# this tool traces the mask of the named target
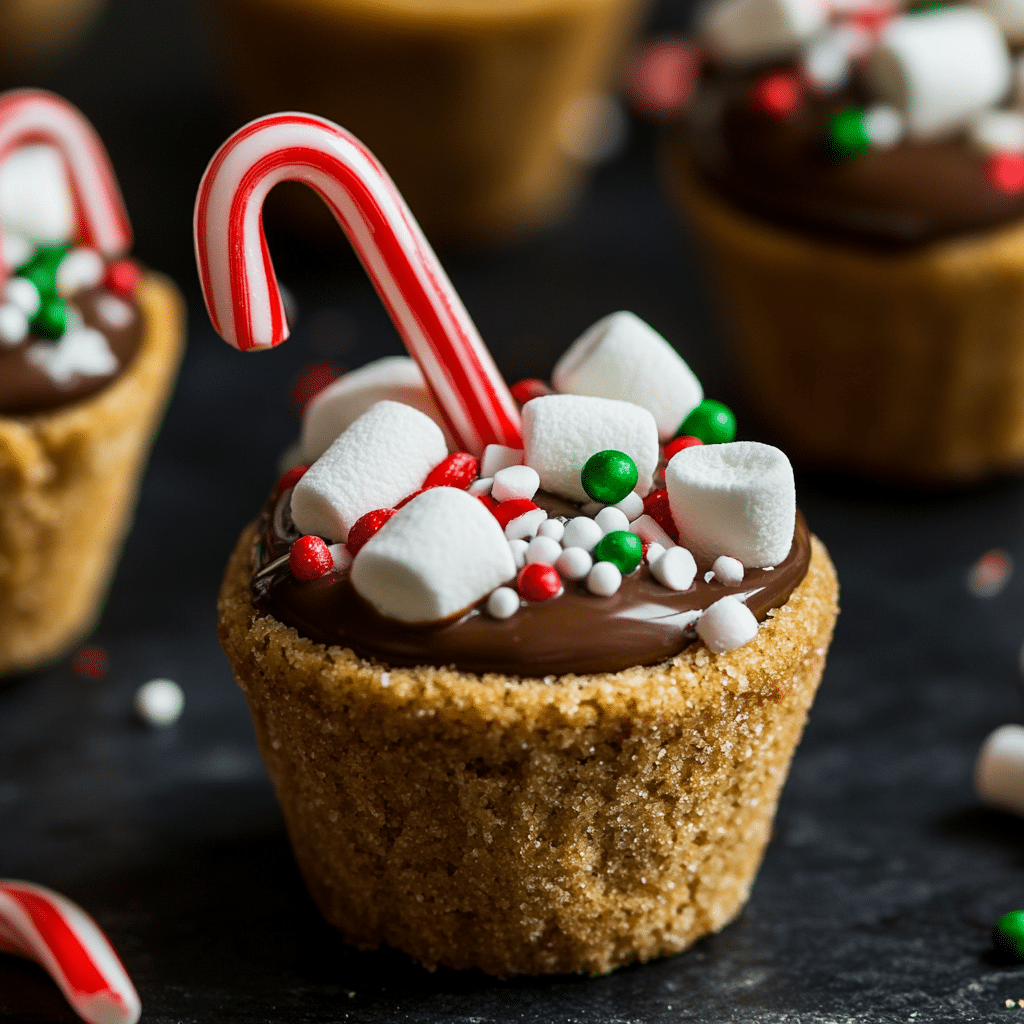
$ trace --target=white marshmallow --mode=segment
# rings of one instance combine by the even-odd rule
[[[1009,724],[1000,727],[989,735],[980,749],[975,766],[975,786],[978,796],[986,805],[1024,816],[1024,726]]]
[[[351,566],[353,559],[345,544],[338,543],[330,545],[328,549],[332,557],[334,570],[338,572],[346,572]]]
[[[663,337],[633,313],[622,311],[605,317],[592,326],[571,345],[555,366],[551,379],[559,392],[627,401],[647,409],[654,417],[662,440],[672,437],[688,414],[699,404],[703,397],[701,385],[686,363]]]
[[[697,572],[696,563],[690,551],[680,546],[674,546],[666,550],[658,559],[649,562],[652,574],[658,582],[667,588],[676,591],[685,591],[691,587]]]
[[[564,549],[554,564],[556,569],[564,579],[573,580],[582,579],[588,575],[594,564],[591,554],[579,547],[569,547]]]
[[[505,528],[505,535],[509,540],[531,538],[536,535],[540,526],[547,518],[547,513],[542,509],[537,508],[529,511],[510,521]]]
[[[5,303],[0,309],[0,345],[13,346],[20,344],[28,335],[28,321],[24,311],[12,303]]]
[[[749,63],[789,53],[814,35],[827,22],[828,8],[821,0],[718,0],[707,9],[699,27],[700,34],[717,59],[730,63]]]
[[[713,574],[719,581],[728,586],[735,586],[742,582],[744,575],[744,566],[739,560],[723,554],[715,560],[712,567]]]
[[[26,278],[18,276],[14,276],[9,279],[4,287],[3,295],[5,302],[15,305],[23,311],[27,317],[33,317],[39,310],[41,303],[39,291],[34,283]]]
[[[779,449],[758,442],[743,441],[721,444],[693,446],[677,453],[666,467],[666,482],[672,514],[680,533],[680,542],[699,555],[714,558],[726,551],[749,568],[760,568],[779,564],[789,554],[794,536],[796,507],[793,471],[788,459]]]
[[[413,359],[406,357],[386,357],[345,374],[313,398],[304,410],[300,442],[304,461],[310,463],[318,459],[347,428],[378,402],[385,400],[405,404],[428,416],[444,433],[446,444],[454,448],[442,418],[426,386],[422,373]]]
[[[664,546],[656,542],[652,542],[647,545],[646,558],[648,565],[653,565],[667,550]]]
[[[537,470],[543,489],[579,502],[589,499],[581,483],[581,472],[588,459],[597,452],[609,449],[622,451],[633,459],[639,474],[636,490],[642,495],[649,491],[659,458],[658,429],[653,417],[647,410],[627,402],[597,397],[570,395],[555,395],[535,398],[522,409],[526,464]]]
[[[671,538],[653,518],[645,514],[640,516],[629,525],[630,531],[634,533],[645,543],[658,544],[667,549],[676,545]]]
[[[526,555],[529,545],[527,541],[519,538],[507,541],[514,560],[517,571],[526,565]]]
[[[643,513],[643,499],[640,495],[633,491],[613,506],[624,514],[628,521],[632,522]]]
[[[758,624],[756,618],[746,605],[735,597],[730,595],[720,599],[705,610],[696,623],[695,628],[698,635],[712,652],[716,654],[727,652],[739,647],[751,640],[757,634]]]
[[[105,273],[105,263],[98,252],[90,248],[82,247],[73,250],[62,260],[57,270],[56,281],[57,292],[65,299],[72,297],[80,291],[95,287],[102,281]]]
[[[609,597],[616,593],[621,586],[622,575],[619,569],[611,562],[603,561],[596,563],[587,575],[587,587],[590,592],[598,596]]]
[[[522,464],[524,460],[524,453],[522,449],[516,449],[497,444],[486,445],[479,463],[479,476],[484,477],[493,477],[499,470]]]
[[[352,564],[351,577],[356,592],[384,616],[408,623],[439,622],[461,613],[516,575],[513,557],[497,521],[479,500],[456,488],[440,487],[425,491],[400,510],[360,549]]]
[[[557,542],[561,543],[565,532],[565,524],[561,521],[557,519],[548,519],[538,527],[538,535],[548,537]]]
[[[1024,113],[1016,110],[985,110],[971,121],[968,132],[971,141],[982,153],[993,154],[1009,152],[1024,153]]]
[[[503,586],[494,590],[489,597],[487,603],[487,611],[494,619],[503,620],[509,618],[520,609],[520,597],[516,590]]]
[[[620,510],[613,506],[609,506],[602,509],[597,515],[594,520],[601,529],[603,535],[617,531],[628,531],[630,524],[628,518]]]
[[[26,349],[25,358],[59,384],[65,383],[77,376],[102,376],[114,373],[119,365],[119,361],[110,348],[105,336],[95,329],[78,326],[67,330],[58,342],[35,342]]]
[[[392,506],[421,486],[428,473],[447,456],[447,447],[441,430],[428,416],[408,405],[392,401],[381,401],[372,407],[347,428],[313,464],[296,485],[292,497],[292,516],[298,528],[308,534],[317,534],[332,541],[345,541],[353,524],[367,512]],[[480,501],[473,499],[481,510],[490,514]]]
[[[136,713],[143,722],[151,726],[166,727],[174,724],[181,716],[184,705],[184,694],[179,685],[170,679],[154,679],[141,686],[136,692],[133,703]]]
[[[549,565],[554,565],[562,553],[562,547],[558,542],[544,536],[535,536],[530,542],[527,549],[525,559],[527,565],[537,563]]]
[[[532,500],[540,484],[538,473],[534,469],[523,465],[517,465],[498,470],[493,477],[492,496],[499,502],[507,500],[520,499]]]
[[[884,30],[879,44],[865,67],[869,83],[879,97],[894,105],[904,117],[910,136],[921,141],[961,128],[975,113],[1003,99],[1011,84],[1010,51],[996,23],[985,13],[962,5],[922,15],[896,17]]]
[[[493,484],[493,478],[488,477],[475,480],[469,485],[468,493],[477,497],[490,495]]]
[[[563,547],[578,547],[588,552],[592,551],[604,535],[604,532],[594,519],[584,516],[572,518],[565,526],[562,541]]]
[[[5,229],[20,234],[35,242],[69,241],[75,234],[77,224],[74,201],[62,158],[54,147],[47,145],[29,145],[17,149],[0,163],[0,219]]]

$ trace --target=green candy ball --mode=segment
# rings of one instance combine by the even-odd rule
[[[733,441],[736,435],[736,418],[730,409],[722,403],[711,399],[704,399],[697,407],[690,412],[676,433],[676,438],[688,435],[698,437],[705,444],[727,443]]]
[[[869,147],[871,143],[868,133],[865,111],[855,108],[849,107],[838,110],[831,118],[829,122],[827,140],[835,155],[842,157],[851,156]]]
[[[1024,958],[1024,910],[1016,910],[1003,915],[995,924],[992,935],[993,944],[999,949],[1016,957]]]
[[[72,248],[69,244],[61,242],[45,243],[38,247],[30,263],[37,263],[52,267],[55,271],[64,258],[70,253]]]
[[[18,276],[26,278],[33,283],[41,295],[56,294],[56,281],[57,265],[52,265],[34,260],[18,270]]]
[[[638,568],[642,558],[642,543],[639,537],[630,531],[621,530],[608,533],[600,540],[593,550],[594,562],[607,561],[613,563],[623,575],[628,575]]]
[[[53,295],[44,295],[41,300],[40,308],[30,322],[32,332],[46,339],[57,340],[63,336],[68,326],[69,308],[65,302]]]
[[[585,491],[594,501],[609,505],[616,504],[632,492],[638,481],[638,470],[634,461],[625,453],[615,450],[604,450],[595,454],[588,459],[581,472],[581,482]]]

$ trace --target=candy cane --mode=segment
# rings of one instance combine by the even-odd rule
[[[216,153],[201,182],[195,209],[195,247],[204,296],[214,327],[227,342],[242,350],[273,347],[286,340],[289,331],[262,226],[262,205],[269,190],[283,180],[298,180],[312,187],[327,203],[355,249],[412,356],[418,361],[429,387],[455,438],[474,455],[492,442],[521,449],[521,424],[517,407],[460,299],[394,184],[372,154],[348,132],[328,120],[297,112],[262,117],[237,131]]]
[[[116,256],[129,248],[132,240],[131,229],[117,182],[107,154],[95,130],[78,110],[61,98],[49,92],[34,90],[15,90],[0,95],[0,161],[22,145],[35,142],[51,144],[60,153],[67,171],[76,208],[81,243],[94,248],[108,256]],[[6,277],[6,268],[0,264],[0,269]]]
[[[35,960],[51,975],[75,1011],[90,1024],[135,1024],[141,1013],[141,1002],[117,954],[95,922],[78,906],[52,890],[22,881],[0,880],[0,951],[11,952]]]

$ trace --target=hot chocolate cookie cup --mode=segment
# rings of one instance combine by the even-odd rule
[[[0,418],[0,674],[35,668],[61,655],[90,629],[96,618],[122,542],[130,524],[139,482],[152,439],[167,401],[184,347],[184,308],[179,294],[169,279],[149,273],[142,280],[135,297],[145,322],[141,346],[122,374],[94,397],[36,415]]]
[[[809,570],[786,604],[775,611],[749,644],[717,657],[697,642],[667,662],[607,674],[531,679],[430,667],[394,669],[303,638],[295,630],[255,611],[250,598],[255,523],[245,530],[228,565],[219,600],[219,637],[254,717],[260,749],[277,790],[299,866],[322,913],[355,944],[370,949],[387,943],[431,967],[481,968],[490,974],[603,973],[627,963],[680,951],[733,919],[746,899],[767,841],[777,800],[823,669],[837,611],[837,579],[824,547],[815,537]]]
[[[901,482],[936,484],[965,482],[997,472],[1024,468],[1024,227],[1020,223],[891,255],[773,226],[718,198],[697,180],[684,154],[670,148],[664,165],[670,188],[709,254],[712,274],[743,379],[750,382],[750,398],[778,441],[797,462]]]

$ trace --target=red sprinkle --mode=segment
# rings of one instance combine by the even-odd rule
[[[1024,154],[1007,152],[994,155],[988,160],[986,168],[988,176],[992,184],[999,190],[1007,194],[1016,195],[1024,191]]]
[[[553,566],[539,563],[532,563],[525,566],[520,572],[517,578],[517,585],[520,596],[529,602],[540,602],[554,597],[563,589],[560,576]]]
[[[663,38],[638,49],[631,60],[626,75],[627,93],[634,106],[643,113],[656,117],[671,117],[685,108],[695,91],[700,71],[700,59],[696,49],[692,44],[682,38]]]
[[[896,7],[880,7],[876,8],[866,8],[855,13],[851,17],[852,23],[868,32],[873,36],[879,35],[881,31],[893,18],[897,12]]]
[[[467,452],[456,452],[449,456],[435,467],[427,476],[424,482],[423,489],[441,486],[451,487],[466,490],[478,475],[478,460]]]
[[[685,435],[676,438],[664,446],[664,454],[666,462],[671,460],[675,454],[684,449],[690,447],[704,444],[700,438],[690,435]]]
[[[753,100],[758,109],[769,117],[781,119],[794,112],[802,98],[803,89],[796,75],[779,70],[765,75],[756,82],[753,88]]]
[[[347,550],[354,557],[365,543],[396,513],[397,508],[383,508],[366,513],[356,521],[350,530],[346,544]]]
[[[527,499],[510,499],[496,504],[492,511],[495,517],[503,528],[514,519],[538,507],[535,503]]]
[[[97,645],[87,645],[80,648],[74,655],[72,659],[72,668],[75,674],[80,678],[87,681],[96,681],[104,677],[109,669],[109,659],[104,649]]]
[[[422,488],[408,495],[400,501],[394,506],[395,510],[401,509],[416,497],[423,493],[426,488]]]
[[[484,504],[486,508],[493,513],[497,509],[499,502],[490,495],[477,495],[478,499]]]
[[[280,478],[275,486],[272,497],[277,498],[288,489],[295,486],[309,468],[307,465],[299,465],[288,471]]]
[[[548,395],[553,392],[544,381],[536,378],[526,378],[511,386],[510,391],[513,397],[520,405],[524,405],[529,401],[535,398]]]
[[[292,405],[297,415],[301,417],[309,403],[319,394],[343,375],[345,370],[340,364],[332,362],[318,362],[310,364],[299,371],[292,383],[291,394]]]
[[[644,513],[651,517],[668,535],[673,541],[678,542],[679,536],[669,505],[667,489],[661,489],[651,492],[644,501]]]
[[[104,288],[128,300],[134,297],[142,278],[142,272],[139,266],[132,260],[127,258],[115,261],[107,267],[103,282]]]
[[[333,559],[328,546],[323,539],[315,535],[305,535],[296,540],[291,546],[289,554],[289,562],[292,573],[299,581],[310,581],[320,578],[333,570],[334,566]]]

